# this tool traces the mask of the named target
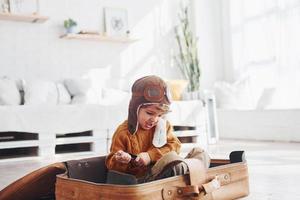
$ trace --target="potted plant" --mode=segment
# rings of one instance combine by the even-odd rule
[[[74,20],[70,18],[69,18],[65,20],[64,21],[64,27],[66,28],[66,32],[69,33],[75,33],[75,27],[77,26],[77,22]]]
[[[188,4],[182,4],[179,15],[179,24],[175,28],[175,33],[176,41],[178,46],[179,52],[177,56],[175,56],[175,60],[176,64],[179,68],[183,75],[188,81],[188,92],[195,93],[191,96],[197,96],[200,85],[200,78],[201,72],[199,64],[197,44],[197,40],[192,31],[189,18],[190,12]],[[196,97],[191,97],[194,98]]]

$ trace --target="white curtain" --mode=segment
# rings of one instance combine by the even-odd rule
[[[259,98],[259,94],[261,95],[266,88],[275,88],[276,92],[273,95],[273,102],[268,102],[272,108],[291,108],[300,107],[300,84],[299,80],[300,70],[300,0],[229,0],[228,12],[229,16],[229,31],[232,61],[233,76],[235,80],[239,80],[245,77],[250,77],[253,94]]]

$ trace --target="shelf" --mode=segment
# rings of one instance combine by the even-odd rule
[[[80,137],[76,137],[72,138],[73,137],[67,138],[57,138],[56,141],[56,145],[68,144],[85,143],[93,142],[94,141],[94,137],[90,136],[84,136]]]
[[[67,39],[87,40],[101,41],[123,43],[129,43],[137,41],[138,40],[131,39],[127,37],[116,37],[106,36],[98,34],[65,34],[61,36],[60,37],[60,38]]]
[[[1,146],[0,150],[3,149],[22,148],[20,147],[35,147],[39,146],[39,142],[36,140],[28,140],[26,141],[17,141],[5,142],[1,142]]]
[[[48,20],[49,18],[45,16],[43,16],[36,14],[20,14],[4,13],[0,13],[0,20],[18,21],[23,22],[40,23],[42,23]]]

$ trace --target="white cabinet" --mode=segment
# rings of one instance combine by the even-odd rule
[[[207,110],[205,106],[203,101],[199,100],[192,100],[188,101],[176,101],[172,102],[171,107],[171,112],[167,116],[167,118],[174,127],[175,131],[174,132],[177,137],[183,142],[182,147],[182,152],[188,152],[192,147],[199,146],[207,150],[207,143],[208,145],[207,136],[207,129],[208,125],[207,116]],[[176,130],[181,129],[183,130]]]

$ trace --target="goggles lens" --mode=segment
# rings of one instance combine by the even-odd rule
[[[145,92],[147,92],[147,96],[150,97],[160,97],[161,95],[161,91],[159,90],[156,89],[158,88],[150,88]]]
[[[142,93],[138,92],[133,92],[133,96],[144,96],[145,99],[151,102],[161,102],[165,97],[167,101],[171,102],[172,98],[171,98],[169,89],[168,88],[164,88],[160,86],[156,85],[150,85],[146,86]]]
[[[150,101],[158,101],[162,100],[164,95],[164,91],[160,88],[155,86],[150,86],[152,87],[146,87],[144,91],[144,95],[145,99],[149,100]]]

